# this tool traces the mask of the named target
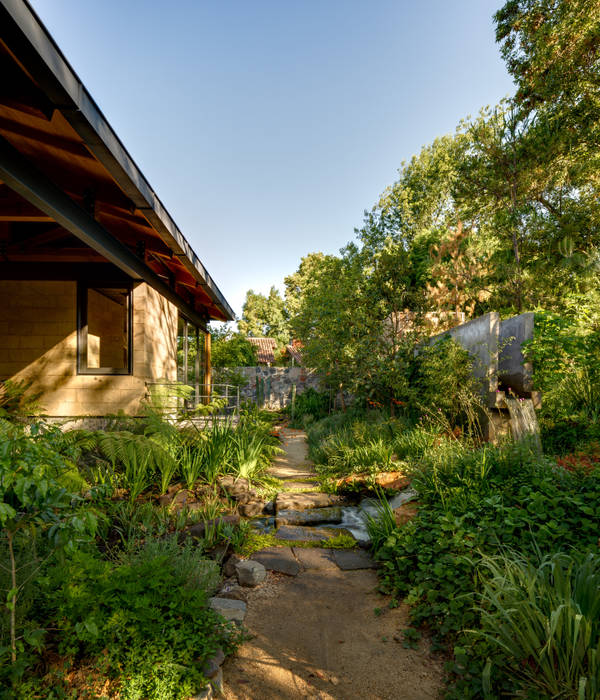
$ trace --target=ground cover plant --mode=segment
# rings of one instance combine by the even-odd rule
[[[452,651],[453,659],[448,666],[454,685],[448,697],[482,697],[486,692],[492,697],[533,692],[534,686],[522,675],[516,675],[509,670],[517,664],[528,664],[539,674],[539,656],[544,644],[551,642],[546,635],[541,645],[512,656],[500,642],[478,632],[483,628],[493,633],[490,617],[491,585],[489,581],[490,557],[505,556],[504,563],[517,560],[530,562],[568,552],[575,558],[597,553],[597,536],[600,525],[600,474],[596,471],[583,473],[568,472],[526,444],[456,450],[453,454],[429,455],[416,462],[412,471],[412,484],[419,494],[419,509],[415,518],[401,527],[392,525],[389,516],[372,525],[376,556],[381,561],[382,589],[410,603],[413,623],[428,628],[438,648]],[[586,663],[574,686],[574,677],[559,679],[566,697],[577,697],[578,683],[596,671]],[[548,630],[561,610],[542,598],[540,605],[547,608]],[[590,633],[583,655],[592,654],[596,638]],[[516,624],[513,609],[509,607],[510,613],[505,616],[506,624]],[[502,576],[496,563],[496,586]]]
[[[109,421],[105,430],[64,432],[41,421],[28,424],[0,419],[0,496],[1,554],[0,585],[6,598],[6,613],[0,621],[0,676],[5,698],[58,697],[187,698],[207,684],[202,674],[203,663],[221,647],[226,654],[235,648],[240,635],[207,607],[207,597],[213,593],[220,569],[209,556],[217,546],[240,551],[249,535],[248,527],[218,519],[233,507],[219,487],[220,476],[230,475],[261,484],[271,456],[279,449],[271,418],[255,409],[247,409],[236,425],[209,419],[206,426],[175,425],[151,410],[142,420],[117,416]],[[200,535],[191,539],[187,530],[197,523],[204,523]],[[180,491],[185,497],[180,505],[174,501]]]

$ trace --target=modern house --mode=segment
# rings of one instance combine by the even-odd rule
[[[181,381],[198,386],[210,380],[210,336],[205,325],[211,320],[233,320],[234,313],[150,185],[31,7],[23,0],[0,0],[0,379],[27,382],[48,416],[104,415],[122,410],[135,415],[152,382]]]

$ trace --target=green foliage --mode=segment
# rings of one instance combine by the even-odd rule
[[[226,326],[220,329],[211,328],[211,363],[214,368],[232,368],[250,366],[256,366],[257,362],[257,354],[256,347],[248,341],[244,334],[240,333],[234,333]]]
[[[600,475],[597,470],[580,476],[571,474],[542,458],[525,443],[496,447],[486,446],[475,450],[460,446],[430,452],[413,465],[412,484],[419,494],[420,506],[416,517],[403,526],[393,528],[390,521],[380,527],[375,539],[383,590],[410,603],[413,624],[430,626],[436,644],[454,649],[454,661],[447,666],[456,683],[449,697],[480,697],[483,693],[483,671],[487,658],[492,652],[489,642],[464,636],[463,629],[480,629],[482,613],[474,606],[483,584],[479,568],[483,556],[496,556],[509,547],[529,558],[575,548],[582,552],[595,551],[600,520],[598,501],[600,494]],[[516,680],[496,669],[491,678],[492,694],[515,696]]]
[[[524,688],[531,689],[542,697],[568,697],[593,700],[600,694],[600,557],[595,551],[584,556],[561,553],[545,555],[538,562],[514,553],[482,558],[483,589],[479,599],[482,629],[474,633],[489,642],[495,651],[484,669],[484,677],[487,681],[487,696],[491,695],[492,658],[508,677],[521,680]]]
[[[437,419],[444,419],[450,428],[461,427],[473,436],[481,435],[480,422],[484,409],[484,405],[481,399],[482,383],[474,377],[474,361],[471,355],[450,337],[446,336],[432,345],[421,349],[416,361],[415,382],[418,391],[415,403],[420,409]]]
[[[307,422],[318,420],[325,417],[329,412],[330,397],[328,392],[318,392],[314,388],[310,387],[303,392],[295,395],[293,412],[294,426],[301,427]],[[290,404],[287,408],[288,415],[292,413],[292,408]]]
[[[275,287],[271,287],[269,295],[265,296],[252,290],[248,290],[243,308],[242,317],[238,323],[238,328],[243,335],[247,336],[275,338],[281,344],[287,344],[290,339],[290,334],[287,311],[283,300],[279,292]]]
[[[70,558],[49,572],[44,584],[43,599],[44,613],[60,631],[53,641],[60,655],[89,658],[106,678],[119,678],[121,698],[184,698],[201,689],[206,683],[201,670],[204,662],[221,647],[227,654],[240,636],[207,607],[207,597],[214,590],[217,574],[214,562],[204,560],[194,546],[180,547],[175,540],[153,542],[113,563],[83,553]],[[59,685],[59,679],[48,678],[45,682]]]
[[[0,381],[0,418],[11,420],[18,420],[37,414],[42,410],[38,402],[41,394],[32,392],[30,384],[22,381],[7,380],[5,381]]]
[[[10,657],[16,674],[22,669],[16,669],[17,655],[24,651],[24,641],[35,646],[40,644],[39,635],[23,639],[17,632],[17,606],[20,592],[24,585],[15,558],[15,551],[23,542],[41,535],[47,540],[50,555],[60,549],[72,551],[94,533],[98,521],[90,509],[81,507],[82,500],[80,496],[67,490],[62,482],[73,470],[73,466],[56,449],[56,431],[45,432],[40,424],[33,424],[28,435],[22,427],[2,421],[0,425],[0,526],[7,543],[9,558],[7,570],[10,574],[10,587],[6,595],[6,604],[10,617]]]
[[[573,449],[586,442],[596,439],[600,436],[600,327],[589,319],[583,307],[575,318],[549,313],[535,313],[535,337],[527,346],[526,352],[534,367],[534,386],[543,393],[541,420],[543,441],[547,449],[560,453]]]

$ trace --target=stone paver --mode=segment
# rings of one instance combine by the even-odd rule
[[[276,521],[277,526],[286,525],[317,525],[326,523],[337,524],[342,523],[342,509],[338,506],[329,506],[331,507],[309,509],[305,510],[282,509],[278,511]]]
[[[334,550],[333,556],[339,568],[345,571],[352,570],[367,569],[376,568],[376,564],[370,555],[365,550]]]
[[[245,602],[238,600],[215,597],[209,598],[209,604],[211,608],[223,616],[227,620],[232,621],[238,625],[242,624],[246,614],[247,606]]]
[[[339,497],[324,493],[318,492],[281,492],[277,495],[276,504],[276,511],[285,510],[301,510],[331,506],[340,501]]]
[[[295,558],[293,553],[289,547],[270,547],[254,553],[251,558],[260,563],[268,570],[286,574],[291,576],[295,576],[300,572],[300,567]]]
[[[336,569],[338,568],[333,556],[332,549],[314,548],[293,548],[294,554],[304,569]]]
[[[285,525],[280,527],[275,534],[276,538],[287,541],[312,542],[316,542],[325,541],[335,537],[341,534],[352,536],[348,529],[331,526],[319,528],[304,526],[289,526]]]

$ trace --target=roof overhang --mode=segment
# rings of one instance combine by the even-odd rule
[[[23,256],[34,261],[56,258],[56,262],[65,262],[68,256],[85,256],[68,247],[73,236],[95,255],[89,262],[105,260],[118,266],[134,279],[145,280],[177,305],[191,319],[233,320],[233,311],[177,226],[31,7],[22,0],[0,0],[0,140],[0,259],[22,263]],[[19,226],[19,235],[12,239],[6,232],[6,225]],[[61,231],[72,237],[60,240]]]

